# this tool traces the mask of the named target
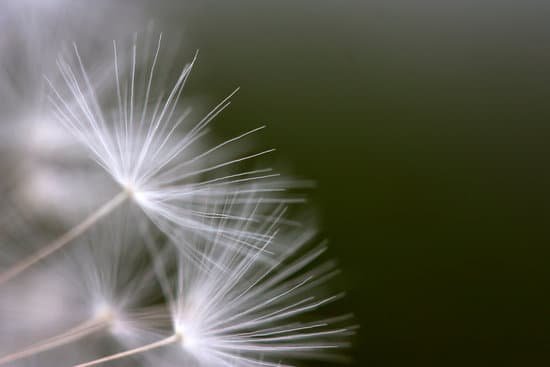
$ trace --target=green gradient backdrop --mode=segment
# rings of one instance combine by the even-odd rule
[[[191,1],[173,12],[172,25],[181,25],[190,49],[200,48],[200,60],[192,79],[192,89],[220,97],[237,85],[243,88],[218,128],[237,131],[263,123],[270,125],[262,143],[278,147],[281,155],[293,162],[293,171],[319,181],[312,200],[322,212],[325,232],[332,242],[331,254],[339,259],[344,272],[339,284],[350,291],[342,310],[354,309],[361,327],[353,353],[356,366],[432,366],[547,365],[550,361],[549,240],[550,146],[550,3],[539,1],[335,1],[249,1]]]

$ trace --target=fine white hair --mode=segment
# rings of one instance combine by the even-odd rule
[[[99,96],[76,46],[71,58],[61,57],[58,63],[64,83],[60,86],[50,83],[53,91],[51,100],[57,111],[58,118],[88,149],[94,158],[162,230],[169,235],[182,230],[209,235],[218,230],[203,219],[220,220],[225,218],[244,219],[230,213],[204,210],[223,204],[230,198],[239,205],[249,205],[251,200],[268,204],[287,202],[296,200],[279,194],[295,184],[291,181],[279,179],[270,167],[258,168],[252,167],[252,161],[273,151],[268,149],[232,155],[240,141],[261,130],[263,126],[244,132],[218,144],[209,144],[207,135],[211,121],[229,106],[234,91],[197,122],[189,122],[190,109],[181,103],[183,91],[197,57],[179,71],[179,75],[166,92],[154,84],[159,70],[162,35],[157,43],[143,53],[139,53],[136,41],[125,52],[113,41],[113,91]],[[262,195],[251,196],[250,192]]]

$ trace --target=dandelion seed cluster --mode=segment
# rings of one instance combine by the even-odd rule
[[[311,215],[295,192],[308,184],[298,180],[283,177],[267,164],[274,150],[249,148],[264,125],[217,141],[213,123],[229,105],[237,90],[221,98],[206,114],[197,113],[184,90],[198,61],[198,52],[173,75],[173,50],[178,48],[165,35],[142,25],[147,15],[134,7],[130,13],[117,2],[98,1],[89,14],[84,3],[62,0],[27,0],[2,4],[0,48],[1,142],[2,196],[0,230],[0,366],[89,366],[100,365],[187,366],[296,366],[323,361],[342,362],[354,329],[352,316],[331,314],[329,306],[343,296],[330,290],[329,282],[338,272],[335,262],[325,260],[325,243],[319,240]]]

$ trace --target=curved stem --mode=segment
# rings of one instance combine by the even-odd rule
[[[37,343],[14,353],[1,357],[0,358],[0,365],[12,362],[50,350],[60,346],[65,345],[78,340],[91,334],[106,328],[110,324],[111,320],[109,317],[103,317],[99,318],[93,319],[84,322],[69,330],[63,333]]]
[[[111,361],[121,359],[130,356],[142,353],[165,346],[179,342],[182,338],[181,334],[174,334],[174,335],[156,342],[133,349],[123,352],[115,354],[91,361],[73,366],[74,367],[88,367]]]
[[[13,265],[12,267],[0,274],[0,285],[10,280],[28,268],[62,248],[76,238],[83,234],[99,220],[111,212],[130,197],[131,193],[126,190],[122,191],[102,206],[92,213],[80,223],[62,235],[32,254]]]

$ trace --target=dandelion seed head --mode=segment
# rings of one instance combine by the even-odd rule
[[[314,236],[314,229],[302,228],[297,230],[281,225],[283,211],[276,208],[268,220],[256,227],[256,241],[243,252],[233,250],[234,244],[221,242],[245,240],[219,236],[205,240],[198,237],[200,251],[192,264],[181,258],[171,309],[174,333],[182,337],[179,344],[182,353],[193,357],[200,366],[278,366],[283,359],[287,364],[302,358],[317,360],[334,358],[340,350],[348,345],[347,339],[353,332],[348,316],[332,317],[326,312],[329,305],[341,298],[341,294],[324,294],[321,286],[338,273],[333,262],[319,262],[326,248],[322,245],[306,251],[307,246]],[[287,251],[272,256],[270,261],[265,261],[263,253],[270,250],[271,245],[280,248],[279,243],[285,243]],[[227,222],[224,226],[238,226],[238,230],[244,233],[250,223]],[[219,235],[227,229],[219,227]],[[245,238],[250,241],[251,235]]]
[[[75,321],[87,323],[123,345],[138,346],[138,341],[155,339],[159,332],[155,322],[168,316],[176,337],[175,349],[194,365],[247,367],[256,366],[279,366],[305,357],[320,360],[347,345],[347,338],[352,331],[345,317],[325,317],[324,307],[340,298],[339,294],[327,295],[318,289],[337,272],[332,262],[318,263],[324,248],[320,247],[308,252],[305,248],[315,231],[307,227],[295,231],[284,228],[285,204],[293,202],[285,191],[298,186],[295,181],[282,179],[270,168],[256,163],[274,151],[250,149],[249,140],[265,126],[243,132],[226,140],[216,141],[210,131],[212,121],[228,107],[235,92],[231,93],[200,119],[194,119],[183,92],[196,60],[196,56],[180,69],[175,80],[163,84],[168,74],[161,65],[161,36],[157,42],[146,41],[142,48],[137,39],[129,46],[113,42],[111,66],[84,60],[94,53],[89,50],[82,52],[75,45],[56,60],[60,78],[47,77],[52,111],[42,106],[42,93],[25,89],[25,100],[32,102],[33,108],[12,108],[9,114],[30,129],[22,148],[32,156],[51,156],[54,162],[67,154],[78,166],[83,162],[73,141],[78,141],[112,180],[146,215],[175,245],[177,256],[165,262],[175,261],[179,264],[174,287],[168,274],[158,277],[156,263],[143,251],[142,234],[133,226],[129,240],[122,235],[128,228],[128,217],[122,220],[110,216],[105,226],[98,227],[37,270],[49,284],[57,284],[57,279],[63,279],[62,286],[37,288],[28,300],[46,305],[43,310],[34,310],[27,321],[35,325],[72,326]],[[95,187],[104,187],[104,182],[87,180],[87,185],[76,185],[68,174],[43,170],[32,170],[35,176],[18,190],[33,203],[52,210],[51,200],[73,205],[80,192],[95,196]],[[0,86],[0,95],[16,96],[17,88]],[[51,64],[48,60],[39,71],[50,75]],[[53,122],[61,122],[62,132]],[[158,296],[161,288],[166,299]],[[49,329],[41,332],[47,338]],[[169,305],[158,307],[164,300]]]
[[[271,168],[255,169],[242,168],[273,151],[272,149],[231,156],[241,142],[262,130],[264,125],[217,144],[208,143],[209,126],[214,118],[230,105],[234,91],[198,121],[189,122],[190,108],[184,106],[183,91],[197,57],[181,68],[179,75],[167,90],[155,82],[161,73],[161,35],[156,44],[150,42],[141,50],[135,40],[131,47],[121,47],[113,41],[113,90],[101,99],[76,46],[71,57],[61,56],[58,64],[64,84],[49,83],[52,90],[51,100],[60,122],[89,150],[96,162],[107,171],[160,229],[170,236],[182,230],[200,233],[204,236],[210,236],[216,231],[215,222],[234,216],[213,210],[223,206],[229,198],[233,198],[236,207],[251,204],[285,202],[282,192],[293,184],[291,180],[274,180],[278,175]],[[248,195],[253,192],[262,193],[256,196]]]

